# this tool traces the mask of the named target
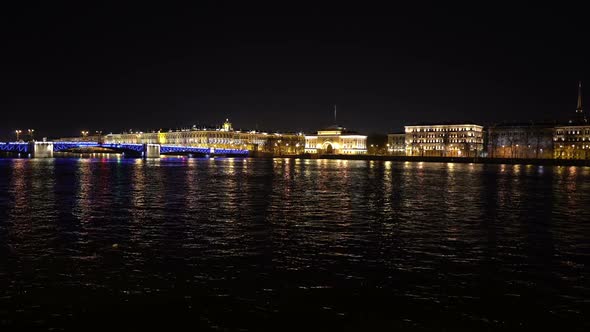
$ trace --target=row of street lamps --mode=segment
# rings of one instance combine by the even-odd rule
[[[23,135],[23,130],[17,129],[15,131],[16,139],[17,143],[20,139],[22,133]],[[34,134],[35,130],[33,129],[27,129],[26,134],[27,132],[30,139],[30,140],[34,140]],[[81,132],[82,137],[87,137],[90,131],[84,130]],[[102,133],[102,131],[98,131],[97,129],[96,134],[96,135],[100,136]]]
[[[89,132],[90,131],[85,130],[81,131],[82,138],[83,137],[87,137],[89,133]],[[95,135],[99,136],[102,135],[102,131],[97,130],[96,132],[95,130]]]
[[[27,129],[28,135],[29,135],[31,140],[34,140],[34,129]],[[20,136],[23,131],[19,129],[15,130],[16,137],[16,141],[19,141]]]

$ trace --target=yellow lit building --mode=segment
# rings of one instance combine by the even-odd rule
[[[366,144],[367,136],[358,134],[354,132],[346,130],[347,129],[336,125],[318,131],[316,135],[305,135],[305,152],[315,154],[367,154],[367,149]]]
[[[475,124],[444,124],[442,125],[425,125],[405,126],[406,148],[406,155],[411,156],[427,156],[450,157],[474,157],[479,156],[483,149],[483,127]]]
[[[590,124],[582,125],[560,126],[555,128],[554,143],[554,158],[559,159],[590,159]]]
[[[554,157],[557,159],[590,159],[590,124],[584,112],[582,105],[582,89],[581,82],[578,83],[578,94],[577,107],[575,113],[575,118],[569,121],[569,125],[561,126],[557,126],[555,129],[554,140]]]
[[[198,129],[196,128],[173,131],[144,133],[145,132],[134,132],[118,134],[111,134],[104,136],[103,141],[107,143],[156,144],[211,148],[230,149],[237,149],[272,153],[275,155],[293,155],[303,153],[304,149],[305,139],[303,134],[287,134],[271,133],[252,131],[238,131],[233,129],[231,123],[227,120],[220,128],[214,129]]]

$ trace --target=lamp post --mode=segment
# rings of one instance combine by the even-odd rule
[[[22,130],[15,130],[16,135],[16,139],[17,143],[19,141],[19,137],[22,132]]]
[[[30,137],[30,140],[33,141],[34,141],[34,129],[28,129],[28,133]]]

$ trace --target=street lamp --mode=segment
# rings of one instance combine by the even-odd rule
[[[16,136],[16,140],[18,143],[19,139],[19,135],[21,134],[22,130],[15,130]]]
[[[30,137],[30,138],[33,142],[34,138],[34,129],[28,129],[28,133]]]
[[[88,135],[88,131],[81,131],[82,137],[86,137]]]

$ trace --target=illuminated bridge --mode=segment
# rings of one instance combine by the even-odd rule
[[[37,158],[49,158],[53,157],[54,152],[78,151],[88,149],[94,149],[99,148],[118,153],[122,153],[128,156],[150,158],[159,158],[161,154],[177,155],[181,154],[210,155],[248,156],[249,151],[244,149],[234,149],[216,148],[185,146],[177,145],[155,144],[112,143],[90,142],[83,141],[77,142],[71,142],[57,141],[55,142],[34,142],[26,143],[16,142],[0,143],[0,151],[18,154],[22,156],[27,156]]]

